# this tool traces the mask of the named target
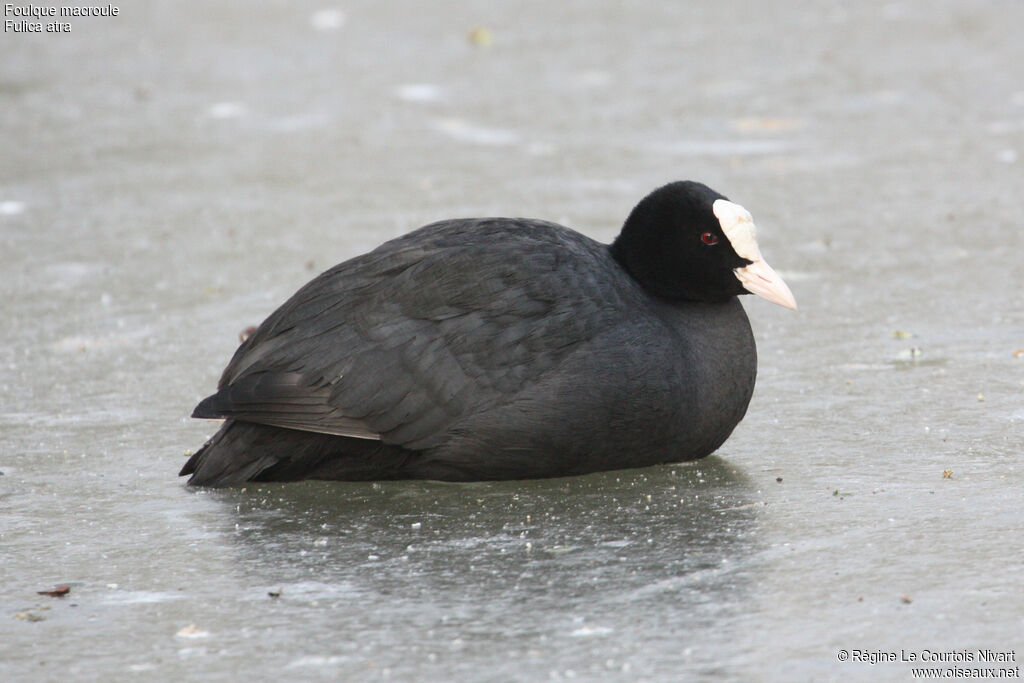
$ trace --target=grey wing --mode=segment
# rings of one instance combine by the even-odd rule
[[[338,266],[313,280],[266,320],[239,349],[225,371],[217,393],[196,406],[196,417],[227,417],[302,430],[364,438],[375,438],[415,450],[440,445],[465,415],[489,410],[511,400],[522,387],[557,365],[568,354],[595,334],[603,302],[585,294],[594,255],[580,242],[575,252],[543,230],[534,235],[525,222],[516,234],[517,251],[499,240],[490,245],[459,239],[467,232],[454,229],[446,241],[429,232],[416,241],[416,233]],[[480,229],[480,224],[453,227]]]
[[[210,418],[234,418],[273,426],[368,439],[379,439],[380,435],[363,422],[346,416],[328,402],[329,388],[310,385],[301,373],[289,372],[261,371],[242,376],[237,382],[225,386],[198,404],[193,412],[193,417]]]

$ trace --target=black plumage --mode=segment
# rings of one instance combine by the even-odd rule
[[[754,385],[757,356],[748,320],[735,295],[746,292],[732,271],[751,263],[734,252],[710,206],[722,196],[697,183],[683,182],[662,187],[637,205],[613,246],[601,244],[567,228],[539,220],[499,218],[451,220],[431,224],[327,270],[298,291],[241,344],[221,377],[218,391],[197,405],[193,417],[226,419],[219,432],[188,460],[181,472],[193,485],[226,486],[252,480],[431,478],[450,481],[558,476],[700,458],[719,448],[745,413]],[[700,240],[709,232],[721,238],[713,247]]]

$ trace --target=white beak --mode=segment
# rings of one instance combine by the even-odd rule
[[[733,271],[746,290],[771,302],[793,310],[797,309],[795,298],[784,281],[761,257],[748,265]]]
[[[724,199],[718,199],[713,204],[713,212],[720,222],[723,230],[737,255],[752,262],[748,265],[734,270],[736,276],[746,290],[771,302],[793,310],[797,309],[796,302],[789,288],[779,275],[764,261],[755,238],[756,230],[750,213],[741,206]]]

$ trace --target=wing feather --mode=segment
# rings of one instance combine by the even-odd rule
[[[538,221],[480,219],[434,224],[381,246],[376,250],[336,266],[311,281],[262,323],[255,333],[241,345],[224,372],[217,393],[201,402],[194,413],[199,417],[223,417],[316,432],[371,438],[417,450],[441,444],[471,411],[480,412],[511,401],[519,391],[598,333],[605,304],[594,281],[595,260],[606,258],[603,246],[571,231]]]

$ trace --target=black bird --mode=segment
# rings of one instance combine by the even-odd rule
[[[756,379],[756,349],[749,321],[736,295],[752,293],[788,308],[797,308],[789,288],[761,257],[749,212],[703,184],[689,181],[671,183],[652,192],[633,209],[616,240],[609,246],[547,221],[516,218],[457,219],[433,223],[332,268],[308,283],[263,322],[238,348],[219,381],[218,392],[199,403],[192,417],[226,419],[219,430],[182,468],[191,485],[228,486],[248,481],[428,479],[459,481],[551,477],[698,459],[718,449],[745,414]]]

